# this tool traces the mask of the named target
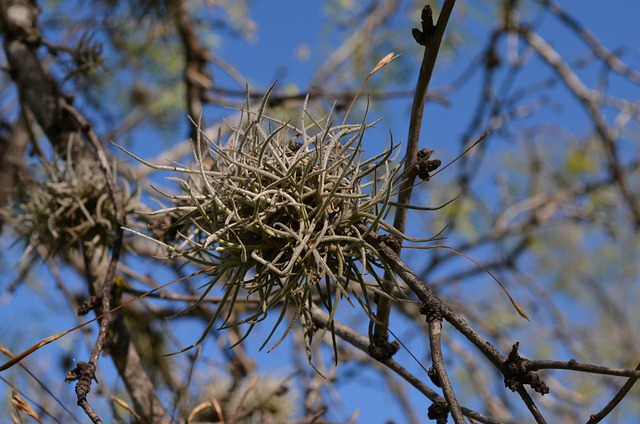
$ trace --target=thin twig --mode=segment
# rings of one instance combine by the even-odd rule
[[[69,113],[79,124],[94,150],[98,158],[115,211],[115,239],[112,247],[111,258],[98,295],[102,299],[101,311],[107,311],[111,310],[111,300],[113,283],[122,248],[125,222],[125,216],[123,207],[119,198],[115,178],[112,172],[105,152],[100,141],[87,120],[72,106],[66,102],[60,102],[60,107]],[[98,336],[91,352],[89,364],[94,371],[100,355],[106,342],[107,332],[111,322],[112,316],[108,315],[102,319]],[[88,402],[80,397],[87,395],[93,375],[91,375],[88,382],[79,377],[77,385],[87,385],[86,392],[80,389],[78,402],[94,422],[101,422],[94,419],[98,416],[90,413]]]
[[[521,383],[516,390],[520,396],[538,424],[546,424],[546,421],[537,407],[535,403],[525,388]]]
[[[430,347],[433,364],[440,386],[447,401],[452,418],[456,424],[464,424],[465,420],[454,392],[445,367],[441,343],[442,322],[440,317],[432,317],[429,321],[429,333]]]
[[[417,159],[420,131],[429,85],[442,39],[456,0],[445,0],[443,7],[438,19],[437,25],[433,26],[430,6],[425,6],[422,15],[423,21],[424,53],[416,87],[410,120],[406,151],[404,159],[404,172],[408,175],[401,186],[397,201],[400,204],[410,204],[413,184],[416,175],[413,169]],[[384,343],[388,338],[388,327],[391,304],[387,298],[381,297],[378,302],[373,343]],[[405,232],[408,208],[398,207],[394,219],[394,226],[401,234]],[[388,282],[386,289],[390,290],[393,286],[394,277],[385,271],[384,281]],[[395,253],[399,254],[401,249],[401,243],[399,243]]]
[[[621,60],[616,53],[610,51],[598,40],[596,36],[592,33],[584,26],[562,9],[559,4],[551,0],[535,0],[539,3],[545,6],[576,34],[580,36],[590,47],[595,55],[600,58],[614,71],[626,77],[635,84],[640,84],[640,72],[630,67]]]
[[[585,364],[577,362],[574,360],[565,361],[545,360],[527,360],[525,365],[527,370],[535,371],[543,369],[555,369],[577,371],[588,373],[606,375],[635,378],[640,378],[640,366],[635,369],[627,369],[613,368],[589,364]]]
[[[627,382],[623,386],[616,394],[610,402],[600,411],[595,414],[591,415],[589,421],[588,419],[587,424],[595,424],[603,420],[622,400],[626,397],[628,393],[638,380],[638,376],[634,376],[629,378]],[[636,372],[640,372],[640,364],[635,368]]]
[[[112,288],[121,252],[124,234],[123,229],[126,224],[124,210],[121,202],[119,198],[115,178],[112,172],[104,149],[100,141],[87,120],[72,106],[67,103],[62,103],[61,106],[74,117],[87,137],[91,145],[95,150],[100,165],[105,177],[107,186],[115,211],[115,239],[112,248],[111,259],[101,287],[102,311],[109,311],[111,308],[110,304]],[[101,321],[100,332],[90,358],[91,363],[97,363],[98,358],[102,350],[104,341],[110,320],[110,315],[108,315]]]
[[[318,69],[310,84],[310,90],[313,91],[320,87],[326,87],[328,76],[334,76],[337,69],[354,56],[354,51],[364,45],[368,46],[370,42],[372,33],[392,17],[398,8],[398,0],[388,0],[376,2],[374,7],[369,11],[364,19],[361,23],[345,41],[336,49],[331,54]]]
[[[518,28],[518,32],[536,52],[543,59],[551,66],[568,88],[577,98],[590,116],[605,152],[608,166],[613,177],[617,183],[620,193],[627,205],[636,229],[640,229],[640,204],[627,178],[621,163],[617,145],[605,118],[600,109],[601,97],[598,93],[586,87],[565,61],[559,53],[539,35],[528,28]]]

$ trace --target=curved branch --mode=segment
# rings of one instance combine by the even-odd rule
[[[587,424],[595,424],[601,421],[625,398],[628,393],[638,380],[638,375],[629,378],[627,382],[623,386],[616,394],[613,398],[602,410],[595,414],[591,415],[589,421],[587,421]],[[636,367],[635,371],[640,374],[640,364]]]

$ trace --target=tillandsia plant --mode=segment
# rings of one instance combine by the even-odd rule
[[[261,423],[280,423],[290,421],[295,415],[297,409],[296,401],[299,396],[298,392],[290,377],[284,377],[268,374],[259,374],[251,373],[240,379],[223,374],[213,373],[209,377],[200,397],[201,401],[193,406],[189,422],[232,422],[240,424]]]
[[[389,268],[378,251],[365,241],[366,233],[382,231],[403,238],[384,218],[390,207],[390,201],[402,177],[391,159],[396,149],[392,142],[378,155],[365,160],[362,155],[366,129],[376,123],[332,126],[330,114],[321,120],[314,120],[303,106],[299,125],[267,117],[266,97],[258,108],[252,108],[248,101],[242,111],[240,120],[225,143],[208,139],[198,124],[198,136],[194,143],[195,166],[189,167],[158,166],[142,161],[157,169],[170,170],[183,175],[179,178],[171,178],[179,184],[183,192],[178,195],[165,194],[174,204],[154,214],[170,215],[175,237],[162,240],[138,233],[163,245],[173,258],[180,257],[208,269],[211,278],[203,297],[220,281],[225,289],[223,300],[201,338],[192,347],[201,342],[218,318],[223,318],[224,325],[249,324],[249,331],[277,307],[280,311],[277,323],[265,342],[267,343],[289,312],[293,317],[276,346],[281,342],[297,319],[310,339],[312,333],[311,304],[322,305],[333,319],[340,301],[344,299],[354,306],[358,302],[371,317],[370,295],[375,291],[383,296],[394,296],[383,291],[380,269]],[[259,299],[259,308],[238,322],[229,323],[236,300],[242,296]],[[308,354],[311,348],[307,339]]]
[[[9,213],[20,218],[22,234],[30,247],[24,251],[26,256],[37,246],[44,246],[47,255],[65,254],[69,249],[84,247],[96,248],[103,247],[105,254],[113,243],[116,225],[115,211],[100,164],[94,158],[80,154],[78,149],[71,140],[68,145],[66,157],[42,163],[42,168],[46,176],[45,180],[36,179],[25,184],[25,189],[18,194],[18,201]],[[133,201],[137,194],[135,190],[131,190],[126,180],[120,179],[121,187],[119,191],[125,211],[132,212],[137,201]],[[117,168],[113,166],[114,176]]]

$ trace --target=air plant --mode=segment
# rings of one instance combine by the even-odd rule
[[[57,159],[51,163],[43,162],[44,179],[35,179],[26,183],[25,187],[17,196],[17,202],[13,205],[11,213],[20,220],[21,233],[29,245],[24,254],[29,254],[37,246],[43,246],[47,255],[65,254],[71,249],[85,247],[96,248],[103,247],[105,253],[114,240],[116,222],[115,211],[100,164],[92,157],[79,155],[74,147],[73,142],[69,142],[66,159]],[[131,191],[126,181],[120,180],[121,186],[120,193],[122,204],[126,211],[131,212],[134,208],[135,191]]]
[[[288,379],[271,374],[261,375],[251,373],[239,379],[224,375],[213,375],[208,378],[207,383],[200,395],[202,402],[195,406],[190,414],[191,421],[222,422],[233,422],[241,424],[260,423],[277,423],[286,422],[292,418],[296,411],[296,405],[297,391]]]
[[[162,239],[131,230],[162,245],[172,258],[181,258],[205,268],[210,277],[202,298],[220,282],[224,287],[224,298],[200,339],[189,348],[201,342],[217,320],[223,318],[222,327],[247,323],[248,332],[272,310],[280,310],[276,324],[264,343],[268,341],[287,316],[291,317],[277,347],[296,322],[300,322],[309,340],[313,331],[311,304],[323,306],[333,319],[341,300],[360,305],[368,315],[372,317],[371,293],[392,297],[383,288],[380,270],[389,267],[378,251],[365,241],[367,233],[381,231],[400,238],[405,237],[384,220],[402,176],[392,160],[397,146],[391,142],[382,152],[366,160],[362,154],[366,129],[377,123],[332,125],[330,114],[319,121],[310,116],[305,102],[298,125],[266,116],[267,96],[259,107],[253,109],[248,101],[227,142],[208,139],[196,121],[198,137],[193,143],[194,165],[190,167],[154,165],[132,156],[155,169],[172,171],[180,175],[169,179],[178,183],[182,192],[178,195],[163,193],[173,204],[153,213],[170,217],[174,237]],[[229,322],[236,301],[243,296],[259,300],[259,307],[237,322]]]

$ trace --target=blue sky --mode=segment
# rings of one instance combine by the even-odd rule
[[[332,48],[320,42],[340,42],[322,33],[325,25],[321,2],[287,0],[283,1],[256,1],[251,3],[250,15],[259,25],[254,41],[248,43],[242,40],[223,39],[216,53],[237,68],[253,89],[266,89],[277,77],[281,88],[293,83],[304,91],[310,77]],[[42,268],[29,284],[18,289],[13,299],[0,295],[0,337],[3,343],[23,349],[44,337],[74,324],[65,303],[55,304],[61,319],[52,318],[42,302],[49,302],[46,296],[32,296],[51,289],[49,272]],[[637,29],[637,20],[640,15],[640,0],[625,0],[609,2],[568,0],[560,3],[611,50],[623,47],[627,49],[623,57],[633,67],[640,69],[640,33]],[[451,107],[434,104],[427,106],[422,134],[424,145],[435,149],[438,157],[446,163],[460,153],[460,139],[468,124],[479,95],[480,80],[478,75],[450,97]],[[396,405],[390,404],[378,388],[385,384],[376,377],[367,375],[346,384],[340,392],[343,405],[341,419],[350,415],[355,408],[360,408],[358,423],[383,423],[387,419],[404,420]],[[451,82],[471,55],[476,55],[486,40],[479,35],[485,33],[477,22],[491,23],[491,15],[482,15],[483,7],[471,15],[454,14],[451,25],[469,32],[470,47],[461,49],[458,58],[445,60],[437,66],[432,88],[436,89]],[[381,115],[385,118],[371,134],[380,141],[380,145],[371,144],[369,154],[375,154],[391,131],[396,141],[405,140],[411,99],[407,98],[393,101],[379,109],[374,109],[370,116],[375,119]],[[586,114],[570,97],[564,88],[557,88],[553,93],[557,105],[553,110],[535,117],[542,122],[551,122],[575,132],[585,131]],[[547,15],[539,29],[568,60],[580,58],[588,49],[574,35],[562,29],[555,18]],[[247,347],[265,370],[277,369],[284,372],[291,367],[288,347],[282,346],[272,353],[256,351],[270,325],[265,322],[265,328],[257,330]],[[5,254],[0,265],[0,290],[4,291],[14,276],[13,265],[20,252],[20,245],[12,247],[5,236],[2,247]],[[71,335],[35,354],[39,362],[55,366],[58,355],[70,345],[82,343],[80,333]],[[526,68],[518,79],[517,86],[527,86],[550,76],[550,71],[533,58],[534,65]],[[154,157],[159,145],[150,141],[153,137],[141,134],[133,142],[136,152]],[[626,98],[640,98],[640,88],[613,80],[611,92],[623,92]],[[28,321],[40,321],[40,326],[30,326],[28,334],[7,330],[6,323]],[[513,141],[494,136],[489,147],[498,155]],[[591,67],[579,74],[590,86],[598,77],[598,67]],[[395,51],[403,55],[397,60],[410,62],[420,55],[418,46],[413,44],[413,51]],[[417,413],[425,417],[427,404],[416,393],[412,393],[412,399],[418,402]],[[491,180],[478,181],[489,197],[497,196]],[[211,121],[229,112],[211,107],[205,116]],[[455,176],[455,165],[442,175],[436,183],[444,184]],[[415,23],[399,18],[393,24],[406,27],[408,38]],[[216,84],[236,88],[227,77],[217,74]],[[295,53],[302,47],[309,49],[310,55],[306,60],[300,60]],[[413,88],[417,74],[417,69],[401,87]],[[102,360],[108,383],[112,380],[109,360]],[[185,324],[185,340],[199,336]],[[10,343],[4,342],[7,333],[14,339]],[[64,273],[66,281],[75,279],[68,273]],[[186,129],[175,133],[187,134]],[[380,59],[388,52],[380,52]],[[535,125],[534,121],[521,125]],[[0,394],[7,386],[0,386]],[[149,264],[139,264],[145,269]]]

